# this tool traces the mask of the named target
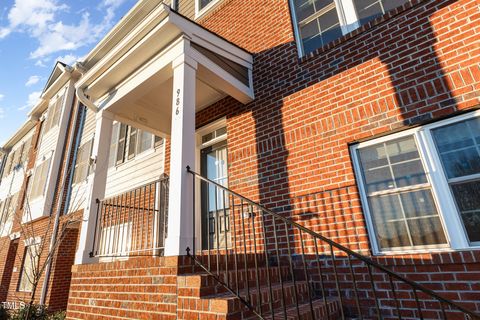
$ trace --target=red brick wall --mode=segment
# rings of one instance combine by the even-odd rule
[[[298,58],[292,31],[287,1],[250,1],[228,0],[200,21],[203,25],[254,54],[254,71],[255,101],[244,106],[229,97],[197,114],[197,128],[223,116],[227,116],[230,187],[244,196],[253,199],[342,244],[368,253],[370,247],[349,151],[349,144],[480,107],[480,28],[480,8],[477,1],[468,0],[448,1],[413,1],[386,17],[378,19],[307,57]],[[381,258],[382,261],[457,300],[465,301],[469,307],[480,310],[478,280],[480,264],[475,251],[462,253],[422,254]]]
[[[181,270],[184,263],[181,258],[173,257],[168,258],[158,257],[140,257],[122,261],[84,265],[74,265],[67,313],[68,319],[177,319],[177,275]]]
[[[385,18],[376,20],[330,45],[304,58],[298,58],[291,25],[287,1],[241,0],[226,0],[212,12],[200,20],[201,24],[254,54],[254,71],[255,101],[244,106],[228,97],[197,114],[197,128],[223,116],[227,117],[230,187],[244,196],[253,199],[342,244],[368,254],[370,247],[349,152],[349,143],[407,128],[480,106],[479,31],[480,9],[476,0],[444,1],[414,1]],[[101,264],[75,266],[69,303],[69,317],[73,319],[107,316],[122,318],[143,318],[165,312],[164,319],[173,318],[175,314],[161,302],[153,309],[147,294],[141,293],[137,304],[127,299],[142,288],[146,291],[165,291],[179,307],[175,316],[189,318],[199,314],[194,311],[212,307],[192,298],[198,295],[196,286],[174,276],[179,270],[164,265],[151,269],[153,258]],[[374,257],[381,263],[440,292],[445,297],[460,301],[472,309],[480,310],[480,258],[477,251],[466,251]],[[170,283],[150,287],[155,279]],[[182,288],[176,296],[173,288]],[[161,299],[164,295],[156,294],[154,299]]]

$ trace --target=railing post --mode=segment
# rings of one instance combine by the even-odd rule
[[[97,197],[96,201],[97,207],[95,223],[94,232],[94,236],[92,246],[92,250],[89,255],[90,255],[91,258],[95,256],[96,254],[96,241],[98,234],[99,236],[98,227],[98,221],[100,217],[99,212],[100,212],[100,208],[102,204],[102,203]]]

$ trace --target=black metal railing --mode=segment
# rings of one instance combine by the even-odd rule
[[[214,237],[213,241],[203,241],[202,248],[187,248],[187,253],[197,266],[209,274],[231,294],[239,298],[243,306],[230,311],[244,317],[255,315],[262,319],[290,319],[294,318],[321,319],[337,318],[346,319],[480,319],[479,315],[469,310],[463,305],[445,298],[421,284],[414,282],[367,257],[306,228],[232,191],[227,188],[186,168],[192,176],[195,189],[214,190],[214,196],[205,197],[205,192],[193,193],[203,195],[203,208],[214,208],[215,221],[203,228],[202,236]],[[212,212],[202,212],[202,216],[210,216]],[[223,233],[219,225],[220,220],[224,224]],[[214,199],[215,204],[208,203]]]
[[[155,181],[117,195],[101,200],[97,200],[97,214],[93,247],[90,256],[101,257],[118,257],[154,255],[156,256],[163,255],[165,238],[167,233],[168,209],[168,191],[169,181],[167,177]]]

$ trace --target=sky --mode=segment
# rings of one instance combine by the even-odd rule
[[[135,0],[0,0],[0,146],[4,144],[27,119],[27,114],[36,103],[57,60],[72,65],[76,61],[81,61],[96,44],[122,17],[135,4]]]

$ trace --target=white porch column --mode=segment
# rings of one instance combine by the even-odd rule
[[[78,249],[76,253],[75,264],[83,264],[88,262],[90,258],[90,253],[92,249],[95,231],[95,227],[97,216],[97,205],[96,200],[104,198],[107,176],[109,155],[113,123],[113,116],[110,112],[101,110],[96,115],[96,127],[92,153],[92,157],[96,160],[94,173],[88,177],[86,206],[84,210]]]
[[[193,189],[192,176],[185,170],[188,165],[195,171],[195,114],[196,76],[197,62],[183,54],[173,61],[173,90],[172,113],[171,140],[170,178],[169,195],[168,224],[168,234],[165,243],[165,256],[173,256],[186,255],[186,248],[193,246]]]

